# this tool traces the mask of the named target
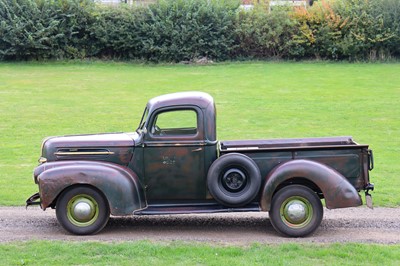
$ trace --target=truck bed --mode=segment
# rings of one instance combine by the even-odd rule
[[[262,176],[267,176],[270,171],[278,165],[292,160],[301,159],[315,161],[326,165],[336,170],[349,180],[358,191],[363,188],[367,179],[368,171],[366,170],[370,163],[368,160],[368,145],[361,145],[355,142],[349,135],[345,137],[310,138],[298,139],[283,139],[261,140],[252,140],[224,141],[220,143],[220,155],[235,152],[244,154],[253,159],[259,167],[261,172]]]
[[[367,147],[367,145],[361,145],[357,143],[353,140],[351,136],[344,136],[342,137],[334,137],[312,138],[286,139],[257,140],[244,140],[222,141],[221,144],[221,152],[241,151],[252,150],[289,150],[310,149],[333,148],[341,148],[360,147],[364,146]]]

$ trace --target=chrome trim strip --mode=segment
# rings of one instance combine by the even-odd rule
[[[56,156],[60,156],[77,155],[111,155],[115,154],[114,152],[106,151],[102,152],[56,152],[55,154]]]
[[[225,150],[230,151],[240,151],[253,150],[257,150],[261,148],[257,147],[238,147],[236,148],[228,148]]]

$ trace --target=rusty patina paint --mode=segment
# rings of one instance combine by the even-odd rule
[[[208,169],[218,156],[233,152],[240,152],[254,160],[265,178],[254,204],[260,204],[265,212],[269,209],[271,199],[275,191],[295,178],[297,184],[313,185],[313,189],[323,194],[328,208],[336,208],[361,205],[361,201],[357,192],[366,188],[369,182],[368,159],[368,146],[355,143],[350,137],[268,140],[221,141],[221,150],[216,137],[216,113],[214,100],[209,94],[197,92],[187,92],[161,96],[151,99],[146,106],[146,119],[135,133],[102,134],[48,138],[43,145],[42,155],[48,161],[35,169],[35,180],[39,185],[42,207],[54,206],[58,194],[69,186],[82,184],[94,186],[101,190],[110,203],[112,215],[125,215],[146,207],[147,202],[158,201],[168,204],[175,200],[181,202],[177,205],[169,205],[175,208],[180,204],[199,203],[208,200],[213,201],[206,186]],[[198,121],[195,133],[186,135],[172,135],[166,136],[154,134],[150,130],[154,124],[159,113],[173,110],[191,110],[196,112]],[[191,207],[185,207],[190,213]]]
[[[369,178],[368,171],[364,168],[368,166],[368,145],[360,145],[354,142],[351,137],[331,137],[329,138],[287,139],[263,140],[233,141],[222,142],[222,154],[239,151],[253,159],[259,166],[262,176],[265,176],[264,187],[260,193],[260,203],[263,210],[269,210],[272,197],[278,188],[284,184],[290,184],[290,180],[296,180],[295,184],[302,184],[308,186],[310,182],[314,185],[313,189],[322,191],[324,197],[328,208],[340,208],[344,207],[357,206],[362,204],[360,197],[357,192],[365,188],[369,183]]]
[[[176,200],[205,199],[206,195],[205,178],[206,175],[204,167],[204,147],[199,145],[187,145],[183,146],[176,146],[172,147],[156,146],[146,147],[144,154],[144,160],[146,191],[147,201],[159,200],[168,200],[172,199]]]
[[[333,169],[325,165],[313,161],[303,160],[294,160],[280,165],[270,172],[270,173],[266,179],[267,181],[264,187],[260,201],[261,207],[264,211],[268,211],[270,209],[272,197],[279,185],[292,179],[294,180],[299,178],[307,180],[315,184],[322,192],[326,202],[327,209],[361,206],[362,204],[361,198],[355,188],[347,181],[345,177]]]
[[[156,200],[205,200],[207,195],[206,181],[207,171],[212,162],[217,158],[217,147],[215,121],[215,106],[213,100],[209,95],[202,93],[181,93],[173,97],[170,95],[157,97],[149,101],[147,108],[149,111],[149,115],[146,125],[147,129],[153,128],[158,115],[164,112],[178,110],[189,110],[195,112],[197,117],[197,126],[195,134],[181,134],[163,135],[153,134],[150,129],[143,138],[143,155],[144,182],[146,185],[146,195],[149,202]]]
[[[148,132],[78,135],[55,137],[48,138],[43,142],[42,155],[48,162],[40,166],[35,171],[35,180],[39,185],[42,207],[46,208],[55,204],[56,197],[68,186],[80,184],[88,184],[100,188],[110,201],[127,205],[112,208],[112,214],[121,213],[129,213],[131,208],[138,209],[143,208],[146,197],[142,191],[147,190],[147,199],[205,199],[207,195],[206,182],[205,178],[208,167],[217,158],[217,147],[215,121],[215,105],[213,99],[206,93],[182,93],[177,97],[163,96],[152,99],[148,104],[149,115],[144,127],[150,128],[157,114],[162,111],[180,109],[190,109],[196,112],[198,121],[196,134],[192,136],[179,136],[165,137],[153,135]],[[134,201],[129,199],[120,200],[120,193],[111,193],[120,181],[122,187],[129,178],[134,180],[134,186],[127,185],[132,191],[126,194],[139,197]],[[125,174],[111,174],[104,165],[100,165],[95,161],[103,161],[121,165],[119,172],[132,172],[128,179]]]
[[[101,162],[87,161],[65,161],[44,164],[37,168],[35,172],[37,183],[38,182],[41,199],[41,207],[45,209],[53,204],[59,194],[65,189],[71,186],[78,185],[86,185],[95,187],[101,191],[108,200],[110,207],[111,214],[116,215],[127,215],[132,214],[135,210],[147,207],[144,198],[144,192],[136,174],[131,171],[127,168],[114,164]]]
[[[127,166],[131,159],[134,146],[134,139],[130,135],[122,133],[112,133],[110,134],[73,135],[47,138],[43,143],[42,156],[46,158],[48,162],[54,161],[77,160],[84,160],[105,161]]]
[[[184,92],[182,93],[170,94],[157,97],[153,98],[148,102],[147,106],[150,116],[145,125],[149,129],[153,121],[154,115],[161,110],[165,108],[177,109],[186,108],[197,107],[201,111],[197,113],[202,116],[199,120],[200,124],[199,135],[198,139],[202,141],[211,142],[215,143],[217,139],[216,138],[216,119],[215,104],[213,98],[209,95],[205,93],[197,92]]]

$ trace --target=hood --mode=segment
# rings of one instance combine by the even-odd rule
[[[114,133],[110,134],[75,135],[69,136],[50,137],[44,140],[42,146],[42,160],[49,162],[51,161],[72,160],[92,160],[105,161],[127,165],[131,159],[135,143],[133,135],[122,133]]]

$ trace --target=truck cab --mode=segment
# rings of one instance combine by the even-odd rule
[[[137,132],[139,136],[134,156],[139,158],[143,155],[143,164],[137,165],[138,158],[132,160],[132,169],[137,172],[142,171],[141,180],[146,187],[146,196],[149,203],[158,201],[171,200],[204,200],[207,196],[207,189],[205,185],[205,180],[209,167],[217,157],[217,146],[215,120],[215,107],[213,99],[207,94],[201,93],[192,93],[188,92],[175,95],[169,95],[157,97],[149,101]]]

